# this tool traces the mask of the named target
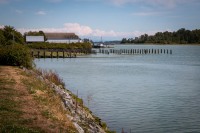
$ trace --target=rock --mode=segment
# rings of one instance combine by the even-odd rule
[[[75,123],[73,123],[76,128],[77,129],[79,133],[84,133],[84,131],[78,124],[74,122]]]
[[[73,119],[73,117],[67,114],[68,115],[66,115],[68,119],[72,121]]]

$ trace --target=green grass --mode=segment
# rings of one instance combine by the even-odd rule
[[[2,133],[39,133],[42,131],[38,131],[28,128],[17,125],[8,125],[10,124],[3,126],[0,131]]]
[[[32,133],[39,132],[39,130],[37,130],[25,127],[22,123],[22,121],[27,121],[26,119],[22,119],[21,116],[23,113],[21,110],[20,101],[16,101],[15,99],[16,97],[20,97],[21,94],[14,89],[14,86],[16,82],[12,79],[9,79],[5,76],[1,77],[0,78],[0,133],[6,133],[10,132],[19,133]],[[0,72],[1,70],[1,65],[0,67]]]

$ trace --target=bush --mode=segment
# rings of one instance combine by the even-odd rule
[[[11,45],[1,46],[0,49],[0,64],[3,65],[21,66],[27,67],[28,68],[32,68],[33,62],[33,60],[30,53],[30,49],[27,47],[23,45],[14,43]]]

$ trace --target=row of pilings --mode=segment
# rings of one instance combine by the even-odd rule
[[[52,49],[43,50],[39,49],[35,49],[31,51],[31,56],[37,58],[75,58],[79,55],[91,54],[90,53],[92,52],[88,50],[68,50]]]
[[[171,50],[167,49],[99,49],[99,53],[104,54],[124,54],[128,55],[137,54],[172,54],[172,50],[170,49]]]

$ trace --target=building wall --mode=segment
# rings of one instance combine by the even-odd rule
[[[26,36],[26,42],[44,42],[44,36]]]

